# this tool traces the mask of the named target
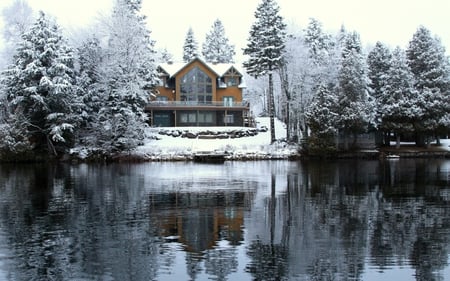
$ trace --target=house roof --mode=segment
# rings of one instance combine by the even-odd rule
[[[210,63],[205,62],[199,58],[195,58],[195,59],[187,63],[163,63],[158,66],[170,77],[173,77],[177,75],[180,71],[190,64],[197,60],[208,68],[213,72],[219,77],[221,77],[225,75],[229,70],[233,68],[242,76],[242,71],[235,65],[231,63],[220,63],[216,64]]]

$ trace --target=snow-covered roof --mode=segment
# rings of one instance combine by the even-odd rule
[[[219,77],[221,77],[225,75],[231,68],[234,68],[242,77],[242,71],[235,64],[229,63],[216,63],[218,64],[204,62],[204,61],[199,58],[195,58],[194,60],[187,63],[163,63],[159,65],[160,68],[170,76],[168,77],[172,77],[174,76],[184,68],[195,60],[198,60],[212,71]]]

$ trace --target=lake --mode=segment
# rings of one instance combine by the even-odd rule
[[[450,280],[450,159],[398,159],[382,161],[351,160],[290,162],[284,161],[227,162],[223,164],[204,164],[188,162],[118,164],[0,165],[0,280],[283,280]]]

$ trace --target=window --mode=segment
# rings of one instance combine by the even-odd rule
[[[227,80],[227,86],[238,86],[238,77],[228,77]]]
[[[227,107],[229,107],[233,106],[233,97],[229,96],[225,96],[227,97],[223,97],[223,105]]]
[[[226,124],[230,124],[234,123],[234,115],[228,114],[230,115],[224,115],[224,123]]]
[[[193,104],[198,103],[210,103],[212,100],[212,79],[198,67],[195,67],[187,73],[181,78],[180,88],[182,96],[186,96],[186,100]]]
[[[201,123],[212,123],[213,121],[213,113],[209,112],[199,112],[198,115],[198,122]]]
[[[240,77],[241,76],[237,70],[233,67],[229,69],[225,75],[225,79],[227,87],[228,86],[237,86],[239,85]]]
[[[180,116],[180,122],[183,123],[196,123],[197,121],[197,115],[194,111],[194,113],[181,113]]]

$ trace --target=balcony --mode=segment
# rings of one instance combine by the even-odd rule
[[[220,101],[210,102],[188,101],[151,101],[145,106],[146,110],[158,109],[162,110],[169,109],[212,109],[217,110],[224,109],[245,110],[249,110],[250,105],[247,101],[239,102],[226,102]]]

